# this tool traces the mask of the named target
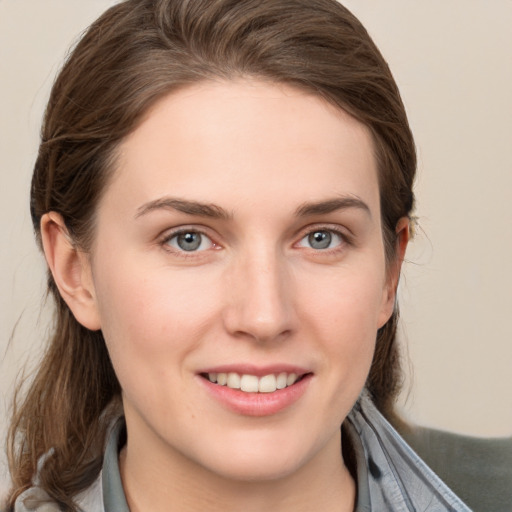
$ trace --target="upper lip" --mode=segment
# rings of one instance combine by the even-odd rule
[[[239,364],[227,364],[217,365],[205,368],[199,371],[198,374],[219,373],[236,373],[240,375],[253,375],[259,377],[272,374],[286,373],[289,374],[294,373],[301,376],[311,372],[312,371],[299,366],[285,363],[286,364],[279,363],[261,366],[248,363],[241,363]]]

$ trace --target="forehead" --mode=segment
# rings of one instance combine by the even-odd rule
[[[322,199],[327,193],[363,196],[368,203],[378,201],[378,181],[372,139],[368,129],[347,113],[317,96],[287,85],[245,80],[229,82],[203,82],[172,93],[159,100],[148,112],[138,127],[124,140],[119,149],[116,167],[110,189],[143,202],[167,194],[206,201],[227,202],[229,208],[256,202],[258,198],[274,199],[298,201]]]

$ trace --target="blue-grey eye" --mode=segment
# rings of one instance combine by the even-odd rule
[[[300,247],[308,247],[317,250],[323,250],[331,248],[340,245],[343,241],[341,236],[335,232],[330,230],[318,230],[310,233],[301,239],[299,243]]]
[[[167,243],[175,249],[187,252],[202,251],[211,248],[213,245],[212,241],[204,234],[194,231],[188,231],[179,233],[171,237]]]

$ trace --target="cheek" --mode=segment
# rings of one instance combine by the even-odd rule
[[[342,385],[356,386],[363,385],[373,357],[377,332],[381,318],[384,292],[385,274],[378,266],[369,266],[363,271],[355,271],[333,272],[331,276],[326,276],[322,286],[320,281],[305,283],[303,290],[304,300],[301,301],[305,307],[299,312],[305,322],[315,330],[316,337],[322,340],[326,365],[338,367],[331,372],[334,379],[343,379]]]
[[[179,410],[184,415],[188,415],[188,405],[180,402],[180,397],[185,395],[187,381],[183,379],[187,355],[195,349],[204,335],[202,323],[197,321],[198,309],[203,308],[203,318],[206,305],[195,302],[195,308],[191,304],[195,294],[186,286],[181,286],[175,281],[167,278],[164,269],[152,274],[135,265],[118,265],[104,273],[102,283],[98,288],[98,301],[103,333],[114,369],[123,391],[124,400],[140,411],[158,416],[165,421],[171,411]],[[169,397],[169,389],[173,390]],[[162,408],[162,402],[167,406]]]
[[[107,258],[102,259],[102,265],[97,265],[94,270],[94,276],[97,299],[103,333],[115,367],[122,365],[129,366],[135,360],[142,366],[146,364],[157,372],[163,360],[163,356],[171,354],[175,360],[182,358],[195,347],[215,316],[218,301],[213,290],[217,277],[211,272],[207,273],[199,271],[192,273],[185,271],[172,271],[164,265],[155,265],[129,254],[122,258],[113,259]]]
[[[304,298],[301,302],[306,305],[301,314],[318,319],[319,325],[334,332],[344,333],[351,331],[356,336],[358,332],[363,337],[377,331],[383,308],[385,292],[385,277],[384,266],[367,266],[357,269],[344,268],[340,269],[333,269],[330,273],[311,275],[310,279],[303,281],[302,292]]]

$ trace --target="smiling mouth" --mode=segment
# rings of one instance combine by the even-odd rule
[[[299,375],[295,373],[290,373],[282,372],[278,374],[270,374],[260,377],[248,374],[240,374],[233,372],[227,373],[201,373],[202,377],[217,385],[226,387],[248,393],[271,393],[292,386],[304,378],[307,374]]]

